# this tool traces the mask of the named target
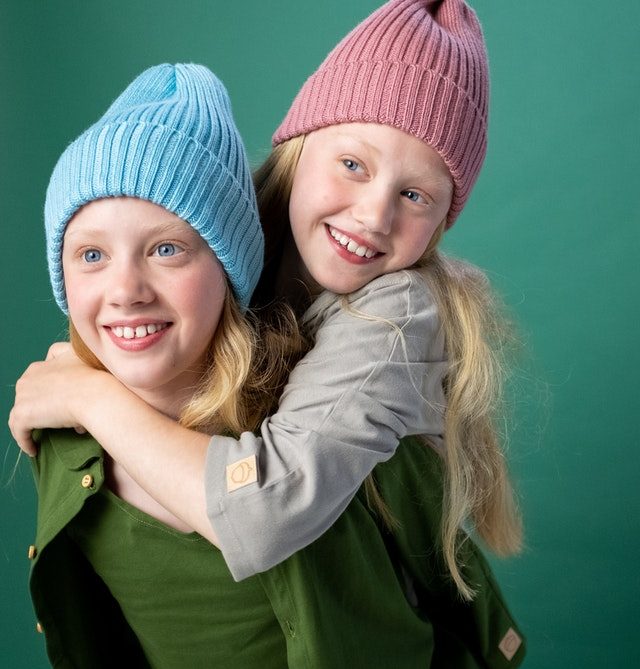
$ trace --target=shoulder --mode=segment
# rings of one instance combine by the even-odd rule
[[[38,445],[38,452],[35,459],[40,466],[46,465],[72,471],[78,471],[94,462],[102,459],[103,453],[102,449],[90,434],[77,434],[73,429],[43,429],[34,434],[34,439]]]
[[[69,429],[43,430],[39,436],[38,455],[32,460],[38,494],[37,542],[40,552],[80,510],[86,500],[100,489],[104,481],[102,450],[89,434],[79,435]]]
[[[345,296],[335,294],[328,291],[323,292],[305,314],[304,321],[317,327],[337,317],[349,318],[349,311],[352,319],[356,314],[385,319],[434,319],[437,315],[437,305],[426,278],[421,270],[408,269],[383,275],[373,280],[357,291]]]
[[[410,316],[435,307],[435,301],[425,278],[419,270],[403,270],[398,272],[382,275],[349,296],[349,304],[355,307],[373,307],[379,309],[381,316]]]

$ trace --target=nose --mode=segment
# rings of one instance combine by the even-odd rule
[[[371,187],[362,189],[358,200],[354,206],[352,212],[354,218],[360,222],[369,232],[382,234],[385,235],[389,234],[392,228],[395,211],[395,199],[392,193],[383,190],[370,183]]]
[[[148,304],[155,299],[155,292],[147,269],[139,263],[134,261],[128,261],[112,265],[106,281],[105,288],[108,302],[113,306],[126,307],[138,306]]]

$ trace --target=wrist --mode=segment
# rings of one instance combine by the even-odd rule
[[[91,432],[91,425],[94,421],[106,399],[110,398],[119,392],[128,392],[126,388],[114,377],[109,372],[86,367],[75,381],[73,391],[70,395],[68,408],[76,422]]]

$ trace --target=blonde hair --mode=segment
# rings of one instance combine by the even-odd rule
[[[460,551],[468,535],[462,529],[466,521],[471,521],[479,536],[494,553],[504,556],[516,553],[521,548],[522,524],[506,467],[496,422],[500,413],[507,345],[510,340],[510,331],[484,274],[470,264],[447,258],[436,249],[445,229],[445,221],[434,234],[417,266],[433,290],[444,330],[449,366],[444,385],[447,406],[445,410],[445,447],[443,455],[445,474],[443,501],[442,553],[446,566],[462,597],[472,599],[474,588],[464,580]],[[265,162],[256,172],[254,177],[263,227],[268,244],[282,247],[281,240],[289,228],[288,203],[294,174],[304,141],[304,137],[297,137],[275,147]],[[394,523],[371,475],[365,483],[368,499],[391,529]]]
[[[512,341],[512,331],[503,315],[503,310],[483,273],[471,264],[446,257],[434,248],[420,264],[436,300],[444,330],[449,366],[444,385],[446,400],[443,459],[445,463],[444,500],[442,547],[445,561],[460,592],[468,600],[474,592],[464,580],[458,562],[458,553],[466,537],[460,528],[470,519],[481,540],[497,555],[506,556],[519,552],[522,541],[522,524],[506,466],[497,423],[504,413],[503,396],[504,381],[508,372],[507,360]]]
[[[223,433],[238,435],[244,431],[256,429],[264,417],[272,412],[292,367],[306,348],[293,313],[283,308],[267,321],[260,321],[251,313],[243,315],[228,285],[220,320],[208,348],[203,374],[198,388],[181,413],[179,421],[183,426],[210,434]],[[69,323],[69,337],[76,354],[87,364],[97,369],[106,369],[79,335],[70,318]]]

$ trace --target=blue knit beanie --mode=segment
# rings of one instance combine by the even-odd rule
[[[192,64],[164,64],[150,68],[137,77],[114,102],[101,119],[70,144],[59,159],[48,186],[45,207],[45,225],[49,271],[55,299],[65,314],[67,309],[61,258],[63,239],[66,225],[77,210],[89,201],[112,196],[133,196],[158,204],[191,224],[209,245],[225,269],[241,309],[246,309],[263,266],[264,242],[249,165],[243,144],[233,120],[229,97],[222,83],[204,66]]]

